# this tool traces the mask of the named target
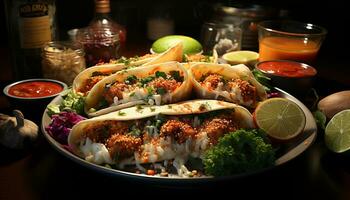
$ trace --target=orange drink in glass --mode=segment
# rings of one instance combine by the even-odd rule
[[[311,24],[304,23],[293,21],[264,21],[258,24],[259,42],[259,61],[274,60],[290,60],[313,64],[316,58],[318,52],[327,32],[325,28]]]

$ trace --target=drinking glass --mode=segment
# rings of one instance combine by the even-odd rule
[[[240,50],[241,49],[242,31],[240,27],[236,25],[232,24],[219,23],[213,22],[207,22],[202,25],[201,32],[201,41],[203,48],[204,54],[211,54],[214,49],[216,50],[219,56],[220,56],[228,52]]]
[[[263,21],[258,24],[259,46],[259,61],[272,60],[291,60],[300,62],[304,62],[308,64],[314,64],[317,54],[325,37],[328,31],[324,28],[313,24],[294,21],[281,21]]]

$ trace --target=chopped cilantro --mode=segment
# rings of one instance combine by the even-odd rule
[[[135,96],[135,92],[133,92],[129,94],[129,97],[131,97]]]
[[[155,75],[157,78],[161,77],[165,79],[167,78],[167,76],[165,72],[157,71],[156,71]]]
[[[160,87],[156,89],[157,94],[158,94],[162,95],[166,93],[168,91],[164,88]]]
[[[136,105],[136,111],[142,113],[143,108],[144,109],[142,105]]]
[[[153,94],[154,93],[154,89],[151,87],[146,87],[147,92],[149,96]]]
[[[116,61],[119,63],[122,63],[126,65],[129,65],[130,63],[130,59],[127,59],[126,57],[122,57]]]
[[[173,78],[173,79],[179,82],[182,82],[184,79],[184,77],[180,75],[180,72],[178,71],[170,71],[171,78],[172,76]]]
[[[140,81],[142,85],[145,85],[153,80],[154,80],[155,77],[153,76],[147,76],[149,77],[142,78]]]
[[[140,137],[141,133],[142,133],[141,130],[134,125],[132,127],[131,125],[130,132],[128,134],[135,137]]]
[[[127,84],[132,85],[130,84],[135,84],[138,80],[136,76],[134,75],[129,75],[124,82]]]
[[[121,111],[119,111],[118,114],[120,116],[125,116],[127,114],[125,112]]]
[[[99,109],[105,108],[109,106],[109,104],[107,100],[105,99],[103,99],[99,101],[98,106]]]

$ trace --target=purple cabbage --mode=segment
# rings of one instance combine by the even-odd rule
[[[52,120],[51,122],[45,129],[55,140],[62,144],[66,145],[67,143],[68,136],[72,127],[79,122],[87,118],[85,118],[79,115],[74,112],[61,112],[61,113],[53,115],[52,116]]]

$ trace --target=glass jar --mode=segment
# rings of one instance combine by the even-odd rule
[[[69,43],[69,42],[54,41],[48,43],[43,47],[42,54],[42,69],[43,77],[58,80],[63,82],[67,84],[67,85],[71,85],[75,77],[82,71],[86,68],[83,48],[78,44]]]
[[[88,67],[93,66],[99,63],[108,63],[112,59],[119,59],[121,50],[125,46],[126,38],[126,29],[120,24],[115,21],[110,17],[110,13],[111,9],[109,0],[95,0],[95,14],[88,27],[83,29],[79,30],[76,37],[76,41],[83,45],[86,54],[85,55],[86,63]]]
[[[76,41],[84,47],[86,64],[89,67],[93,66],[99,63],[108,63],[112,59],[116,59],[120,57],[119,53],[120,43],[119,37],[119,33],[114,31],[109,28],[97,28],[87,27],[89,28],[79,29],[77,34]]]

